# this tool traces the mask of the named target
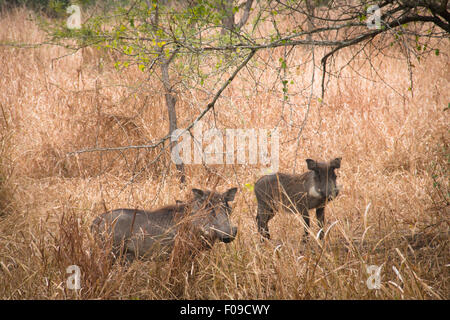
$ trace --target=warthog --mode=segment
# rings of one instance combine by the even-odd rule
[[[137,258],[150,258],[157,255],[165,257],[172,251],[177,240],[188,248],[198,250],[210,248],[217,239],[225,243],[233,241],[237,233],[237,228],[231,224],[230,217],[232,209],[228,203],[234,200],[237,188],[232,188],[223,193],[192,189],[193,195],[187,202],[177,201],[176,205],[171,205],[152,211],[133,209],[117,209],[102,214],[93,221],[91,228],[93,233],[101,235],[101,239],[105,240],[107,235],[111,236],[113,256],[117,257],[123,254],[129,262]]]
[[[340,187],[336,186],[336,175],[334,171],[336,168],[340,168],[341,158],[337,158],[328,162],[320,162],[309,159],[306,160],[309,171],[299,175],[286,174],[280,173],[262,176],[255,184],[254,190],[257,200],[258,207],[256,221],[257,219],[258,230],[264,237],[270,239],[270,235],[268,227],[268,223],[273,217],[275,213],[273,213],[281,207],[285,211],[301,213],[306,224],[305,229],[304,240],[308,233],[309,223],[309,215],[308,210],[315,208],[319,226],[322,230],[320,233],[320,239],[322,239],[324,234],[323,229],[324,223],[324,209],[327,202],[332,200],[338,195]]]

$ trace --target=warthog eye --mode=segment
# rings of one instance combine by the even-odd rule
[[[229,216],[230,215],[232,210],[228,202],[229,201],[222,201],[224,202],[220,203],[220,210],[225,212],[225,214]]]
[[[202,209],[204,213],[213,215],[214,217],[215,215],[215,205],[209,201],[206,201],[202,203],[200,207]]]

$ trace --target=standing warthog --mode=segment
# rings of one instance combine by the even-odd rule
[[[217,192],[192,189],[193,197],[185,202],[179,201],[174,205],[163,207],[153,211],[147,211],[135,209],[117,209],[102,214],[93,221],[91,229],[94,233],[101,235],[104,241],[107,235],[111,237],[113,255],[117,257],[124,253],[127,260],[131,261],[136,258],[149,258],[153,256],[170,253],[176,243],[175,239],[191,250],[198,250],[210,248],[217,239],[226,243],[233,241],[237,233],[237,227],[232,226],[230,221],[231,209],[229,202],[234,200],[237,188],[232,188],[222,194]]]
[[[255,183],[254,190],[257,199],[258,207],[256,221],[257,219],[258,230],[263,237],[270,238],[268,223],[274,216],[274,211],[278,210],[281,206],[284,211],[297,212],[302,215],[306,225],[305,228],[304,240],[308,233],[309,223],[309,215],[308,210],[315,208],[319,226],[321,228],[320,239],[322,239],[324,234],[323,228],[324,224],[324,209],[327,202],[332,200],[338,195],[340,187],[336,186],[336,175],[334,171],[336,168],[340,168],[341,158],[337,158],[328,162],[319,162],[309,159],[306,160],[309,171],[299,175],[295,175],[280,173],[263,176]]]

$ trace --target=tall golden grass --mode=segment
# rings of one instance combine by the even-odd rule
[[[180,186],[173,164],[166,153],[156,162],[152,161],[161,150],[149,150],[83,154],[67,157],[68,152],[95,146],[120,146],[155,141],[168,131],[168,122],[161,85],[156,82],[146,83],[138,92],[131,88],[145,79],[145,74],[132,68],[119,72],[114,69],[111,54],[88,49],[56,60],[67,53],[63,48],[44,46],[34,49],[0,47],[1,158],[0,163],[0,298],[5,299],[422,299],[449,299],[449,174],[449,148],[448,111],[442,111],[450,101],[448,42],[441,43],[441,55],[413,62],[414,91],[410,93],[408,67],[394,46],[388,55],[372,59],[378,75],[364,59],[356,60],[328,85],[324,104],[319,103],[320,90],[318,72],[307,122],[301,134],[296,158],[298,128],[280,123],[280,171],[292,172],[295,161],[297,173],[305,169],[304,159],[342,156],[342,166],[338,174],[338,183],[343,184],[343,191],[326,209],[326,229],[333,224],[323,243],[312,239],[306,244],[301,242],[302,222],[299,216],[278,213],[270,224],[273,242],[261,242],[256,229],[256,199],[244,184],[255,182],[262,170],[254,166],[230,165],[206,167],[199,165],[186,165],[187,185]],[[110,264],[108,255],[97,246],[88,228],[92,220],[103,211],[118,207],[153,208],[187,198],[191,187],[210,188],[216,185],[220,191],[235,185],[240,190],[234,203],[233,220],[239,229],[237,240],[227,245],[219,244],[174,270],[168,263],[137,261],[128,266]],[[298,66],[289,75],[293,81],[291,90],[300,92],[291,96],[292,109],[283,104],[281,90],[273,90],[271,85],[277,82],[275,72],[256,69],[259,86],[254,85],[252,76],[245,69],[225,92],[215,108],[215,118],[221,128],[275,128],[282,116],[298,127],[303,123],[309,96],[311,64],[303,64],[311,49],[297,48],[291,58]],[[33,43],[43,41],[46,35],[28,18],[29,11],[19,9],[0,15],[0,40]],[[178,92],[179,127],[184,127],[205,105],[194,90]],[[81,267],[82,290],[68,290],[66,267],[75,264]],[[369,265],[382,266],[380,290],[370,290],[367,285]],[[277,61],[282,51],[257,53],[260,60]],[[350,51],[338,57],[336,64],[346,64]],[[210,113],[204,123],[215,120]]]

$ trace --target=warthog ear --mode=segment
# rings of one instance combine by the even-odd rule
[[[311,159],[306,159],[307,165],[308,170],[316,170],[317,168],[317,162]]]
[[[237,188],[232,188],[223,193],[224,200],[228,202],[229,201],[233,201],[235,197],[237,190]]]
[[[199,200],[204,198],[205,196],[205,192],[202,190],[193,188],[192,191],[196,199],[200,199]]]
[[[330,167],[335,168],[340,168],[341,163],[341,159],[343,158],[340,157],[338,158],[337,158],[331,161],[330,163]]]

